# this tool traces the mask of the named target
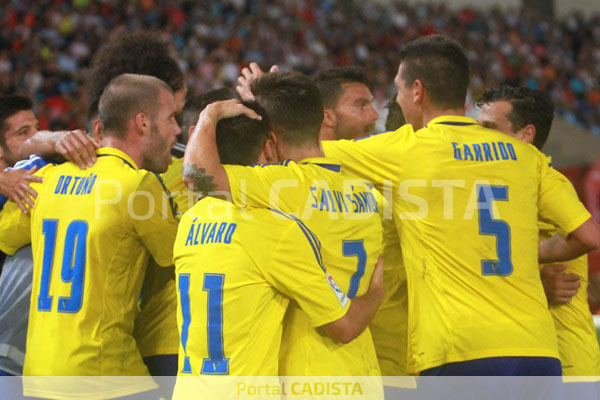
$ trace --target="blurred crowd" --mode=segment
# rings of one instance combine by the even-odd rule
[[[342,0],[248,0],[194,1],[139,0],[134,2],[113,0],[7,0],[0,10],[0,92],[4,94],[19,92],[35,99],[42,128],[61,129],[85,126],[88,102],[83,86],[88,66],[97,48],[123,30],[152,29],[161,31],[171,42],[173,54],[186,74],[190,94],[198,94],[214,88],[233,85],[241,68],[254,60],[265,67],[278,63],[283,70],[294,69],[310,74],[325,67],[353,64],[365,66],[373,83],[376,101],[381,107],[394,93],[392,81],[398,64],[395,51],[403,43],[423,34],[442,33],[454,37],[466,47],[472,64],[472,93],[473,99],[486,87],[505,82],[515,85],[525,85],[549,92],[556,104],[558,113],[600,135],[600,16],[572,15],[561,20],[527,15],[520,11],[464,9],[454,12],[443,5],[417,6],[394,1],[392,6],[370,1]]]

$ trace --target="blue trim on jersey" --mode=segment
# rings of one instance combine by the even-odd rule
[[[103,157],[108,156],[115,157],[120,159],[126,164],[130,167],[135,170],[137,170],[129,161],[122,157],[114,154],[97,154],[97,157]]]
[[[323,262],[323,261],[320,249],[321,249],[321,244],[319,240],[316,236],[302,221],[295,217],[291,215],[285,213],[278,210],[272,209],[271,211],[275,212],[287,218],[296,222],[308,240],[312,248],[318,263],[323,272],[326,272],[327,270]]]
[[[178,213],[178,209],[177,205],[174,201],[173,197],[171,195],[170,191],[169,191],[160,175],[156,173],[153,173],[156,177],[160,183],[166,194],[169,200],[170,206],[173,216],[176,216]]]
[[[56,164],[47,161],[36,155],[30,155],[29,159],[23,160],[18,161],[13,167],[9,167],[5,169],[6,171],[19,170],[30,170],[36,167],[38,168],[38,170],[49,164]],[[0,209],[1,211],[8,200],[8,197],[0,194]]]
[[[351,140],[355,142],[358,141],[370,138],[371,137],[379,135],[386,133],[392,132],[394,131],[383,131],[385,132],[372,133],[368,135],[361,137],[353,139]]]
[[[304,164],[313,164],[338,173],[341,171],[341,165],[337,164],[323,163],[321,163],[308,162]]]
[[[440,124],[454,126],[464,126],[479,125],[473,122],[468,122],[450,121],[443,121],[441,122],[437,122],[434,124]]]

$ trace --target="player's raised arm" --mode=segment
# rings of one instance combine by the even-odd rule
[[[328,336],[337,341],[345,344],[350,342],[360,335],[370,323],[379,305],[384,298],[385,292],[383,282],[383,258],[379,257],[378,261],[372,276],[368,292],[361,296],[354,298],[347,313],[341,318],[322,327]]]
[[[183,175],[184,183],[194,190],[206,192],[218,191],[230,193],[230,188],[227,175],[221,163],[217,148],[216,137],[216,127],[219,120],[244,115],[254,119],[262,119],[257,113],[234,99],[212,103],[203,110],[198,119],[198,123],[189,138],[184,158]]]
[[[589,219],[572,232],[565,238],[559,235],[557,235],[547,240],[540,242],[539,247],[539,262],[546,263],[568,261],[594,250],[600,248],[600,230],[597,223],[593,218]]]
[[[36,154],[43,158],[51,158],[60,156],[67,160],[71,161],[78,165],[82,170],[92,166],[96,160],[95,150],[100,148],[100,143],[95,139],[80,130],[74,130],[72,131],[40,131],[23,143],[19,151],[22,158],[26,158],[33,154]]]

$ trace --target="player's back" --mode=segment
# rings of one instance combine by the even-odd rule
[[[98,160],[93,167],[83,170],[69,162],[56,167],[46,175],[33,211],[31,225],[34,261],[34,275],[25,367],[25,375],[116,375],[127,376],[148,374],[131,335],[135,310],[149,253],[162,265],[170,265],[176,223],[161,184],[157,176],[147,171],[137,169],[135,164],[125,153],[113,148],[98,149]],[[111,394],[122,395],[154,387],[150,379],[136,389],[111,388]]]
[[[345,174],[340,164],[330,159],[316,158],[297,163],[289,160],[281,165],[267,165],[251,167],[226,166],[234,203],[274,208],[298,216],[320,239],[324,263],[339,284],[341,290],[351,298],[362,295],[367,291],[373,269],[382,247],[382,231],[377,202],[370,184]],[[371,335],[368,329],[349,344],[339,344],[311,327],[306,317],[293,303],[286,317],[280,373],[284,375],[344,375],[348,376],[379,375],[379,369]]]
[[[395,198],[394,208],[402,220],[398,224],[411,292],[409,318],[418,313],[421,334],[411,343],[417,371],[445,363],[494,356],[535,356],[556,357],[556,341],[537,267],[537,216],[539,196],[544,160],[534,148],[515,139],[475,125],[434,122],[426,128],[416,132],[412,142],[407,140],[402,175],[411,179],[398,188],[398,194],[407,193],[427,200],[426,206],[414,198]],[[416,292],[420,298],[417,302],[413,296]]]
[[[335,292],[326,277],[319,250],[318,240],[302,223],[285,214],[264,209],[241,209],[225,201],[207,197],[200,201],[182,217],[175,245],[174,255],[179,295],[177,318],[181,339],[178,376],[222,375],[243,376],[277,376],[279,351],[283,326],[282,322],[290,299],[295,299],[311,317],[313,327],[334,321],[346,313],[347,303],[341,294]]]

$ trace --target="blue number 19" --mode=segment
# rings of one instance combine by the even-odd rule
[[[68,225],[65,239],[61,274],[62,282],[71,283],[71,295],[67,297],[59,297],[58,304],[58,312],[65,313],[76,313],[81,309],[83,294],[86,260],[88,225],[86,221],[80,220],[74,220]],[[42,224],[42,232],[44,236],[44,250],[42,260],[42,272],[40,290],[38,297],[38,311],[51,311],[53,298],[49,294],[58,225],[58,219],[43,219]]]
[[[498,219],[494,219],[492,215],[492,207],[493,201],[508,201],[508,188],[504,186],[479,185],[477,188],[478,198],[479,224],[479,234],[495,236],[497,240],[496,245],[498,260],[481,260],[482,275],[490,275],[509,276],[513,271],[513,266],[511,258],[511,234],[510,227],[506,221]]]

